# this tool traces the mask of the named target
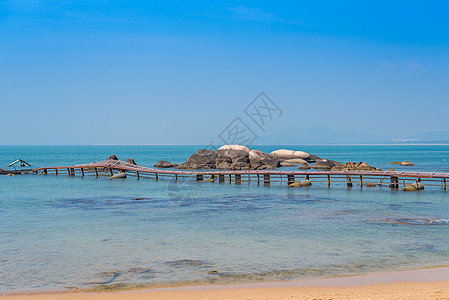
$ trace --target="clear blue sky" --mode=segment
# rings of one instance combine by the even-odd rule
[[[431,131],[449,130],[449,3],[444,1],[190,1],[78,1],[14,0],[0,2],[0,72],[1,144],[205,144],[212,140],[237,116],[245,117],[243,109],[260,91],[265,91],[284,111],[283,115],[270,123],[265,133],[322,125],[338,131],[353,131],[393,138],[407,137]]]

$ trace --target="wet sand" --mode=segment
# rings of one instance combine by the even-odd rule
[[[144,299],[187,299],[278,299],[449,299],[449,267],[442,267],[396,272],[389,272],[355,276],[324,279],[303,280],[284,282],[245,284],[221,285],[191,286],[176,287],[92,293],[88,292],[73,292],[46,294],[14,295],[7,295],[1,299],[16,300],[22,299],[26,300],[61,299],[65,300],[110,299],[127,299],[131,300]]]

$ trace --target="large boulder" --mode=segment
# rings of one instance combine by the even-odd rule
[[[245,170],[249,169],[249,155],[250,149],[244,146],[238,145],[225,145],[217,149],[216,153],[218,157],[225,156],[230,157],[232,161],[230,169],[237,170]]]
[[[334,166],[341,165],[343,165],[342,164],[336,161],[329,160],[325,159],[318,159],[314,165],[312,166],[311,167],[315,169],[326,170],[331,170]]]
[[[232,159],[228,156],[224,155],[222,156],[218,156],[217,160],[216,161],[216,168],[219,169],[223,169],[228,170],[232,169]]]
[[[157,162],[154,166],[154,167],[159,168],[173,168],[179,165],[175,164],[174,164],[167,161],[166,161],[161,160]]]
[[[282,162],[294,165],[296,164],[301,165],[299,164],[307,163],[307,161],[303,159],[299,158],[295,158],[297,159],[291,159],[285,160]]]
[[[274,158],[263,152],[256,150],[251,150],[249,153],[249,160],[251,169],[273,169],[279,166],[279,160]]]
[[[282,149],[272,151],[269,155],[274,158],[275,158],[279,160],[298,159],[302,159],[307,160],[310,156],[310,154],[302,151],[298,151]]]
[[[218,157],[217,153],[214,151],[206,149],[200,149],[193,154],[182,164],[177,166],[176,168],[179,169],[215,169],[216,165],[216,161]]]

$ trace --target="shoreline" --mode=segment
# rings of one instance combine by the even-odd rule
[[[97,291],[83,290],[51,291],[32,293],[22,292],[10,294],[2,294],[3,299],[27,300],[38,299],[119,299],[125,298],[130,299],[166,299],[177,298],[194,299],[198,298],[213,299],[225,295],[234,299],[246,299],[250,294],[253,299],[269,299],[274,296],[278,299],[290,299],[293,294],[299,293],[306,297],[301,299],[306,299],[313,296],[320,295],[330,296],[335,293],[348,299],[356,299],[360,296],[371,296],[382,295],[382,297],[389,296],[382,293],[388,290],[399,295],[403,292],[410,290],[414,293],[421,289],[429,297],[428,291],[443,290],[449,295],[449,265],[401,271],[382,272],[359,275],[325,278],[296,280],[292,281],[278,282],[196,285],[191,285],[164,287],[151,287]],[[346,298],[350,295],[357,295],[357,298]],[[355,291],[362,293],[358,295]]]

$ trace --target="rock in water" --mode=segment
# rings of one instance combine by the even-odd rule
[[[126,163],[133,165],[137,165],[137,163],[133,160],[135,159],[127,158],[125,162]]]
[[[325,159],[320,159],[316,161],[316,163],[311,167],[315,169],[327,170],[331,170],[334,166],[341,165],[343,165],[342,164],[338,162]]]
[[[310,165],[309,167],[308,163],[304,162],[306,163],[302,163],[299,167],[298,169],[305,170],[306,170],[310,169]]]
[[[398,161],[392,161],[394,162],[390,162],[390,164],[396,164],[400,165],[402,163]]]
[[[414,164],[409,161],[404,161],[399,164],[402,166],[414,166]]]
[[[274,158],[263,152],[256,150],[251,150],[249,153],[249,160],[251,169],[273,169],[279,166],[279,160]]]
[[[193,154],[182,164],[177,166],[176,168],[179,169],[215,169],[216,165],[216,161],[218,157],[217,153],[214,151],[206,149],[200,149]]]
[[[249,169],[250,166],[249,161],[249,155],[250,149],[244,146],[238,145],[225,145],[217,149],[216,153],[218,157],[222,156],[226,156],[231,158],[232,163],[231,164],[230,169],[237,170],[245,170]]]
[[[311,186],[312,184],[310,180],[302,180],[298,182],[294,182],[288,185],[288,187],[300,187]]]
[[[401,189],[401,191],[411,192],[416,191],[418,190],[412,185],[408,185]]]
[[[295,159],[288,159],[283,161],[284,163],[293,164],[300,164],[307,163],[307,161],[303,159],[297,158]]]
[[[275,158],[279,160],[298,159],[302,159],[307,160],[310,156],[310,154],[302,151],[298,151],[282,149],[272,151],[269,155],[274,158]]]
[[[120,172],[114,175],[109,177],[111,179],[115,179],[126,178],[127,176],[125,172]]]
[[[117,156],[116,156],[112,154],[113,155],[111,155],[107,158],[105,159],[108,160],[118,160]]]
[[[411,185],[416,188],[418,190],[422,190],[424,189],[424,185],[420,182],[416,182]]]
[[[356,164],[357,163],[351,162],[346,162],[344,165],[338,166],[339,165],[332,167],[331,171],[351,171],[355,170],[364,171],[380,171],[380,169],[368,165],[364,162],[360,162]]]
[[[175,164],[174,164],[167,161],[166,161],[161,160],[157,162],[154,166],[154,167],[159,168],[173,168],[179,165]]]

